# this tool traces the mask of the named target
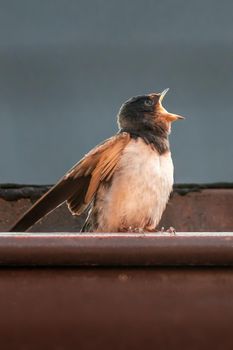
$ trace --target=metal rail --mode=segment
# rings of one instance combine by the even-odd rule
[[[126,233],[118,234],[110,234],[106,233],[100,234],[48,233],[0,233],[0,266],[109,266],[140,266],[144,267],[149,266],[233,266],[233,233],[215,232],[209,233],[186,232],[173,235],[165,233],[143,234]]]

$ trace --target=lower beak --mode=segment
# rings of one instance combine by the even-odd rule
[[[168,113],[166,117],[167,120],[171,122],[178,120],[184,120],[185,118],[185,117],[178,115],[170,113]]]
[[[165,110],[162,105],[162,101],[169,90],[169,88],[168,88],[164,90],[163,90],[160,95],[159,100],[160,105],[162,108],[164,112],[163,111],[164,117],[167,121],[172,122],[178,120],[182,120],[186,119],[182,116],[176,114],[170,113]]]
[[[183,120],[186,118],[184,117],[179,115],[175,115],[173,116],[177,119],[175,120]]]

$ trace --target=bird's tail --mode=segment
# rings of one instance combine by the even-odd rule
[[[27,230],[34,224],[58,206],[64,202],[71,196],[74,190],[75,182],[71,179],[62,179],[46,193],[22,216],[14,225],[8,232],[23,232]]]

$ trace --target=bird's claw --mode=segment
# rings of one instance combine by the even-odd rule
[[[165,230],[165,229],[163,226],[160,231],[160,232],[164,233],[168,233],[174,235],[176,234],[176,231],[174,227],[170,226],[169,229]]]
[[[140,234],[144,233],[144,232],[143,228],[137,228],[129,227],[128,231],[129,229],[129,232],[138,233],[142,233]]]
[[[176,231],[174,227],[170,226],[168,230],[165,232],[167,232],[174,235],[176,234]]]

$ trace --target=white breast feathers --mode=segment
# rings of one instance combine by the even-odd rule
[[[99,231],[106,232],[114,232],[124,230],[128,228],[148,230],[154,229],[158,225],[172,190],[173,182],[173,165],[170,152],[161,155],[140,139],[136,140],[132,139],[125,149],[122,155],[112,180],[111,186],[105,191],[100,188],[97,198],[100,198],[102,209],[98,221]]]

